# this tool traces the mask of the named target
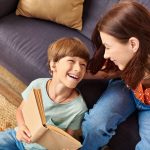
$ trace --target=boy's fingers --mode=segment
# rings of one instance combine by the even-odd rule
[[[24,128],[23,140],[24,138],[26,143],[27,141],[28,143],[31,142],[31,138],[30,140],[31,135],[29,130],[27,129],[29,128]]]
[[[25,127],[24,131],[28,137],[31,137],[30,131],[26,128]]]
[[[28,140],[27,139],[28,137],[24,134],[20,135],[22,134],[18,135],[16,135],[16,137],[19,141],[23,142],[27,142]]]
[[[22,137],[21,141],[20,139],[21,142],[30,143],[32,141],[28,141],[28,139]]]
[[[23,134],[22,140],[25,142],[30,143],[31,141],[30,137],[29,137],[25,134]]]

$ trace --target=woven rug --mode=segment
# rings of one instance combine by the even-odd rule
[[[23,82],[18,79],[11,73],[3,67],[1,65],[0,67],[0,130],[3,130],[7,128],[14,128],[16,125],[16,119],[15,114],[16,116],[16,110],[17,108],[20,104],[22,99],[21,97],[21,93],[26,87],[26,86]]]

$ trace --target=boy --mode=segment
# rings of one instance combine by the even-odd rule
[[[31,138],[30,132],[25,124],[22,113],[22,108],[26,99],[28,99],[29,94],[33,88],[37,88],[41,89],[42,95],[45,114],[46,116],[47,124],[55,125],[64,130],[71,135],[74,136],[76,132],[80,129],[80,125],[84,114],[87,110],[87,107],[80,93],[75,89],[78,83],[83,79],[86,69],[87,63],[89,59],[89,55],[88,51],[86,47],[79,39],[75,38],[61,38],[49,46],[48,51],[48,64],[52,78],[43,78],[37,79],[31,82],[31,83],[27,88],[22,94],[24,100],[23,100],[16,113],[16,117],[18,126],[15,130],[7,130],[0,133],[0,149],[8,150],[11,146],[11,150],[19,149],[21,150],[26,149],[30,150],[31,149],[46,149],[40,145],[35,143],[31,143],[30,136]]]

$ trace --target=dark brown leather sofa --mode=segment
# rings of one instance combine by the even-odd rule
[[[48,77],[49,75],[47,67],[47,49],[49,44],[53,41],[61,37],[68,36],[75,36],[81,39],[87,45],[90,50],[90,55],[93,56],[92,44],[90,39],[91,35],[96,23],[101,16],[114,4],[119,2],[119,0],[85,0],[84,4],[83,21],[83,29],[81,32],[53,22],[37,19],[33,19],[15,15],[15,11],[17,6],[18,0],[0,0],[0,65],[4,66],[24,82],[27,84],[33,80],[40,77]],[[112,150],[134,150],[136,144],[140,139],[138,133],[137,113],[136,112],[131,116],[123,123],[119,127],[116,132],[116,135],[112,139],[109,144]],[[107,86],[107,81],[103,80],[85,80],[80,83],[78,87],[83,95],[86,101],[89,108],[91,108]],[[150,0],[137,0],[146,6],[150,8]]]

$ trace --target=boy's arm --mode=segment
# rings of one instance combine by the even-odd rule
[[[20,126],[25,124],[22,113],[22,109],[24,101],[22,101],[22,102],[18,108],[17,107],[16,115],[17,125]]]
[[[30,137],[30,132],[25,124],[23,117],[22,111],[22,107],[23,107],[24,102],[23,100],[21,104],[17,109],[16,113],[16,117],[18,128],[18,130],[16,132],[16,137],[19,141],[23,141],[27,143],[30,143],[31,142]]]

